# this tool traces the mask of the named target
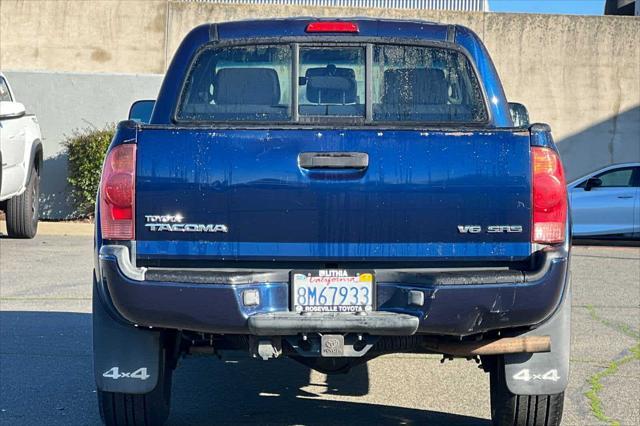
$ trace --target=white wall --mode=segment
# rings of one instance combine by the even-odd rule
[[[18,101],[24,103],[28,112],[37,114],[43,136],[44,162],[41,186],[41,211],[44,218],[58,219],[68,217],[72,210],[68,200],[67,181],[67,156],[61,155],[62,143],[66,135],[71,135],[74,129],[83,129],[89,127],[102,128],[109,123],[115,123],[127,118],[129,106],[137,99],[155,99],[163,77],[159,75],[106,74],[55,73],[49,72],[9,72],[5,73],[11,84]]]

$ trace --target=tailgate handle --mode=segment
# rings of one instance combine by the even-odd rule
[[[298,163],[301,168],[308,169],[353,169],[362,170],[367,168],[369,164],[369,157],[367,153],[359,152],[303,152],[298,155]]]

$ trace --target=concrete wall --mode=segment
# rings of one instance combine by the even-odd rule
[[[3,69],[86,72],[157,73],[164,72],[165,56],[165,43],[168,6],[166,0],[12,0],[0,0],[0,63]]]
[[[255,18],[297,16],[377,16],[428,20],[465,25],[477,32],[484,40],[500,73],[509,99],[527,104],[532,120],[551,123],[571,179],[597,167],[615,162],[640,160],[640,18],[510,14],[413,10],[398,10],[194,3],[159,0],[100,0],[96,1],[52,0],[0,0],[0,69],[16,71],[39,70],[66,72],[155,74],[163,72],[184,35],[195,26],[202,23]],[[81,117],[90,114],[101,122],[121,120],[132,98],[154,96],[160,81],[158,76],[113,76],[97,75],[95,86],[89,83],[83,88],[69,84],[79,105],[73,104],[66,111],[67,121],[51,120],[65,133],[84,125]],[[60,95],[52,90],[37,97],[43,112],[38,114],[42,122],[50,118],[42,116],[59,112],[54,103]],[[48,135],[48,155],[54,155],[58,146],[60,130]],[[97,87],[114,95],[111,99],[91,97]],[[34,98],[25,82],[22,98]],[[61,76],[55,74],[47,85],[52,88]],[[31,74],[14,73],[28,79]],[[72,75],[69,81],[77,81],[78,75]]]

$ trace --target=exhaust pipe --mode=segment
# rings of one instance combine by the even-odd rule
[[[426,348],[435,352],[455,356],[459,356],[463,357],[481,355],[494,355],[524,353],[531,353],[550,352],[551,348],[551,340],[550,336],[528,336],[524,337],[519,337],[503,338],[490,341],[468,342],[455,343],[451,342],[443,342],[432,339],[425,339],[424,344]]]

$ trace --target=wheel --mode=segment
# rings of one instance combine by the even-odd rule
[[[35,167],[32,167],[25,191],[20,195],[13,197],[6,202],[6,223],[8,236],[14,238],[34,238],[37,232],[39,216],[39,195],[40,177]]]
[[[100,415],[105,425],[110,426],[162,426],[169,416],[172,375],[172,370],[163,354],[161,361],[161,375],[158,379],[158,384],[152,392],[145,394],[130,394],[107,392],[97,390]]]
[[[564,399],[564,393],[549,395],[518,395],[511,393],[507,387],[504,372],[503,357],[499,356],[490,371],[490,383],[491,415],[493,426],[558,426],[561,422]]]

